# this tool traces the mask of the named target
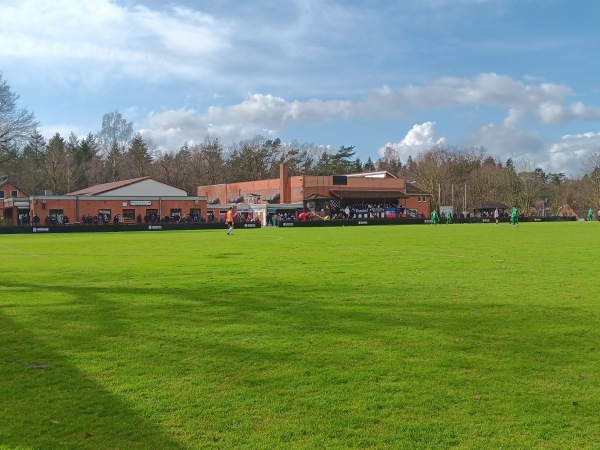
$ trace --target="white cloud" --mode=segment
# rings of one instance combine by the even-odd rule
[[[512,127],[521,122],[524,116],[524,112],[523,109],[517,108],[510,108],[506,117],[503,122],[504,126],[508,127]]]
[[[186,141],[190,142],[202,140],[208,134],[217,135],[225,144],[252,137],[258,134],[266,136],[276,136],[284,127],[296,124],[320,122],[329,117],[349,117],[352,109],[352,102],[311,100],[304,102],[297,101],[289,102],[282,98],[270,95],[253,94],[247,96],[242,102],[227,107],[217,106],[210,107],[203,115],[192,109],[168,110],[150,114],[147,120],[148,124],[143,128],[142,133],[164,148],[176,148]]]
[[[42,0],[9,0],[8,5],[3,5],[0,17],[0,57],[17,61],[27,61],[45,69],[47,74],[62,78],[65,72],[78,72],[78,82],[85,83],[90,73],[100,73],[107,77],[114,77],[122,73],[135,78],[158,79],[173,76],[190,79],[206,72],[207,62],[217,57],[227,46],[228,25],[206,15],[181,7],[170,7],[161,12],[153,11],[139,6],[131,9],[120,6],[109,0],[60,0],[49,2]],[[203,57],[201,62],[193,59]]]
[[[233,120],[227,117],[218,118],[218,114],[199,115],[195,110],[183,109],[181,110],[170,110],[157,113],[153,113],[148,116],[148,126],[141,129],[140,133],[162,148],[168,150],[178,149],[185,141],[190,144],[202,142],[207,135],[218,136],[222,143],[229,144],[244,139],[252,138],[258,134],[268,137],[276,137],[276,132],[263,126],[249,116],[248,120],[242,120],[239,115]],[[251,111],[250,116],[256,112]]]
[[[517,127],[527,117],[534,117],[537,112],[541,122],[555,124],[570,120],[594,118],[598,110],[579,103],[564,107],[560,102],[572,91],[564,86],[538,82],[527,83],[494,74],[482,74],[471,79],[443,78],[421,87],[410,87],[396,91],[387,86],[369,93],[362,99],[356,101],[311,99],[304,101],[289,101],[281,97],[267,94],[250,94],[239,103],[227,106],[211,106],[204,113],[186,109],[177,111],[169,110],[151,115],[149,119],[150,125],[145,132],[153,135],[153,139],[160,144],[173,147],[174,139],[178,138],[180,142],[201,139],[207,133],[223,133],[222,141],[245,139],[266,131],[275,136],[288,126],[309,123],[318,123],[328,120],[355,118],[364,119],[377,119],[383,117],[409,116],[414,109],[447,108],[462,107],[466,104],[476,107],[493,106],[507,111],[503,123],[483,125],[472,137],[463,137],[470,145],[483,146],[500,157],[522,153],[540,156],[543,146],[540,133],[520,131]],[[445,143],[445,138],[435,134],[435,121],[415,125],[400,142],[386,144],[395,147],[404,159],[434,145]]]
[[[527,83],[505,76],[494,73],[483,73],[471,79],[450,77],[444,77],[421,87],[412,86],[404,89],[397,94],[398,102],[407,102],[412,105],[424,108],[457,105],[482,105],[498,107],[530,107],[535,106],[545,101],[560,101],[572,93],[571,89],[562,85],[547,83]]]
[[[148,127],[140,129],[140,133],[145,137],[148,138],[161,147],[167,150],[172,150],[177,149],[182,146],[184,142],[192,143],[199,142],[208,134],[210,134],[211,124],[208,123],[193,110],[170,110],[159,113],[151,113],[148,117]]]
[[[579,134],[567,135],[562,136],[561,140],[551,146],[548,153],[550,164],[554,171],[560,171],[565,172],[570,176],[576,176],[581,174],[585,170],[582,166],[582,160],[586,154],[600,150],[600,132],[588,132]]]
[[[537,112],[542,123],[553,124],[559,124],[574,120],[596,120],[600,119],[600,108],[587,106],[581,102],[577,102],[569,105],[563,105],[559,103],[551,102],[542,102],[538,107]]]
[[[515,127],[507,125],[506,122],[499,124],[489,123],[479,129],[469,140],[469,145],[485,147],[489,153],[503,162],[510,158],[514,160],[521,158],[526,158],[532,161],[546,161],[546,152],[542,136],[536,131],[526,132]]]
[[[167,13],[150,10],[144,7],[138,6],[130,13],[132,21],[139,26],[148,37],[152,37],[159,41],[167,52],[173,52],[180,56],[208,56],[216,54],[225,46],[222,34],[222,25],[209,15],[186,8],[180,7],[174,7]]]
[[[422,124],[416,124],[409,130],[401,141],[396,143],[388,143],[378,150],[382,156],[386,148],[390,147],[395,149],[401,161],[406,162],[409,156],[415,157],[418,153],[428,150],[437,145],[444,145],[446,141],[446,137],[440,137],[435,129],[436,122],[429,121]]]

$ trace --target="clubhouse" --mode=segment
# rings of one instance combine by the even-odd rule
[[[351,218],[357,219],[430,218],[430,194],[404,179],[399,178],[386,171],[369,172],[357,174],[322,176],[289,176],[288,166],[281,163],[279,178],[235,183],[229,183],[197,187],[196,196],[188,196],[186,191],[150,177],[145,177],[101,184],[59,196],[47,191],[43,196],[30,196],[9,181],[0,182],[0,217],[4,226],[31,225],[36,226],[78,224],[136,224],[152,222],[204,221],[211,222],[220,220],[232,205],[240,218],[249,221],[258,220],[265,225],[273,215],[284,215],[295,219],[303,212],[319,217],[352,210]]]
[[[258,218],[264,225],[269,216],[276,214],[286,214],[296,217],[303,212],[323,216],[352,208],[356,212],[353,218],[430,218],[430,194],[415,185],[386,171],[379,171],[345,175],[315,176],[303,175],[290,177],[288,167],[285,163],[280,165],[279,178],[253,181],[202,186],[197,187],[197,195],[208,198],[207,207],[209,211],[214,210],[216,215],[225,210],[228,205],[235,205],[238,213],[248,213],[249,217]]]
[[[207,210],[207,198],[200,196],[187,196],[187,191],[149,177],[132,179],[96,185],[85,189],[58,196],[48,192],[42,196],[30,196],[7,181],[0,183],[0,195],[4,194],[0,210],[4,225],[31,225],[35,226],[83,224],[129,224],[155,222],[175,222],[183,219],[206,220]]]

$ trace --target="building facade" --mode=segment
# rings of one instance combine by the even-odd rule
[[[174,222],[193,219],[207,219],[206,196],[188,196],[186,191],[149,177],[145,177],[97,185],[60,196],[49,194],[41,196],[26,196],[5,199],[3,216],[7,225],[26,224],[15,220],[15,208],[19,208],[30,217],[27,224],[36,225],[106,224],[127,224],[155,222]]]
[[[260,204],[267,214],[284,211],[301,212],[312,212],[316,214],[325,214],[352,206],[362,206],[361,212],[370,207],[369,215],[378,214],[380,218],[390,217],[389,210],[393,208],[397,210],[395,217],[430,217],[430,195],[414,185],[385,171],[358,174],[323,176],[289,176],[287,165],[281,164],[279,178],[273,179],[202,186],[197,187],[197,195],[206,197],[208,201],[208,209],[225,210],[225,205],[234,204],[241,208],[257,209]]]
[[[26,193],[14,184],[7,180],[0,182],[0,220],[1,224],[10,226],[17,225],[26,225],[30,219],[30,205],[28,193]]]

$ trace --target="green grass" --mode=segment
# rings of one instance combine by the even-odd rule
[[[600,364],[599,223],[566,223],[524,223],[519,227],[486,225],[348,227],[340,228],[236,230],[230,238],[224,230],[202,231],[36,235],[0,235],[0,449],[187,449],[202,448],[315,449],[378,448],[539,449],[596,448],[600,440]]]

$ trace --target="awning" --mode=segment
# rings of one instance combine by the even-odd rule
[[[243,202],[243,197],[241,196],[239,196],[228,200],[229,203],[239,203]]]
[[[274,202],[279,200],[281,194],[277,193],[273,195],[262,199],[268,202]]]
[[[316,193],[310,195],[303,199],[305,200],[304,201],[326,200],[331,200],[333,197],[321,195],[322,194],[316,194]]]
[[[303,208],[303,204],[299,203],[293,203],[291,204],[269,204],[267,211],[269,213],[274,213],[282,211],[293,211],[302,210]]]
[[[206,203],[208,204],[212,204],[210,205],[217,204],[218,204],[220,200],[218,199],[220,198],[215,198],[210,200]]]
[[[396,199],[407,198],[407,195],[400,191],[378,190],[348,191],[350,190],[330,190],[330,193],[339,198],[346,199]]]

